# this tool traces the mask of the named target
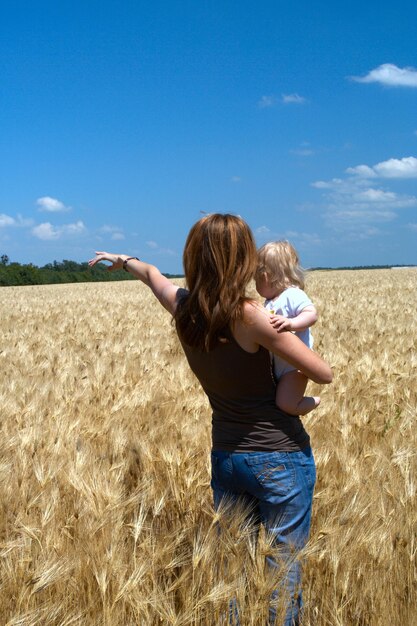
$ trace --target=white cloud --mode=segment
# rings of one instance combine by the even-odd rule
[[[387,63],[388,64],[383,64],[369,72],[366,76],[362,77],[353,76],[352,80],[362,83],[379,83],[387,86],[400,87],[408,87],[417,88],[417,71],[415,68],[411,67],[400,68],[393,64]]]
[[[336,204],[349,204],[350,207],[363,209],[367,207],[384,208],[388,206],[391,208],[405,208],[417,205],[417,198],[414,196],[403,195],[377,188],[368,186],[367,181],[357,180],[359,181],[352,180],[340,181],[336,182],[337,179],[330,181],[327,187],[320,187],[331,191],[326,197],[336,202]]]
[[[117,231],[120,231],[121,229],[117,227],[104,224],[101,228],[100,226],[99,232],[105,234],[110,234]]]
[[[406,208],[417,206],[417,198],[413,196],[402,195],[380,189],[370,188],[366,190],[353,195],[353,198],[358,201],[370,206],[372,205],[381,207],[389,205],[391,209]]]
[[[241,181],[241,177],[237,176],[232,176],[230,180],[231,182],[236,183],[240,183]]]
[[[389,209],[407,208],[417,206],[417,197],[399,194],[374,187],[363,187],[363,181],[358,181],[359,185],[355,180],[350,181],[348,180],[335,184],[330,182],[328,187],[321,187],[329,191],[324,197],[330,202],[329,206],[348,207],[354,210],[361,210],[369,208],[382,209],[391,208]]]
[[[64,234],[75,235],[84,233],[86,230],[84,223],[82,221],[78,221],[75,223],[64,225],[60,228],[61,233]]]
[[[317,189],[325,190],[325,197],[331,197],[333,193],[342,196],[348,196],[350,197],[369,188],[369,180],[360,178],[350,178],[346,179],[334,178],[328,181],[317,181],[310,184]]]
[[[154,254],[162,255],[177,256],[179,255],[176,251],[169,248],[165,248],[161,247],[158,243],[152,240],[150,240],[145,242],[148,247],[152,250]]]
[[[417,158],[411,156],[406,158],[398,159],[391,158],[374,166],[374,169],[378,175],[384,178],[417,178]]]
[[[410,223],[406,226],[411,230],[417,232],[417,223]]]
[[[112,240],[124,240],[125,236],[122,228],[116,226],[104,225],[99,229],[99,233],[106,235],[110,235]]]
[[[369,238],[369,237],[381,234],[381,230],[379,228],[375,227],[367,227],[369,228],[364,228],[362,232],[362,238]]]
[[[38,206],[40,211],[53,212],[64,212],[69,211],[72,207],[66,207],[64,203],[57,199],[47,196],[36,199],[36,203]]]
[[[258,102],[258,107],[261,108],[269,108],[274,106],[276,101],[275,97],[273,96],[265,96],[264,94]]]
[[[348,241],[368,240],[376,236],[385,234],[384,231],[377,227],[368,225],[365,223],[359,222],[355,224],[348,223],[342,225],[338,228],[334,229],[339,232],[344,238]]]
[[[330,218],[333,223],[337,223],[348,222],[352,224],[360,224],[368,222],[389,222],[395,220],[397,216],[395,212],[387,210],[386,211],[376,210],[360,210],[353,208],[354,209],[339,210],[333,213],[327,213],[326,217]]]
[[[263,225],[263,226],[258,227],[255,231],[256,234],[263,235],[270,233],[271,231],[268,227]]]
[[[4,214],[0,214],[0,228],[9,226],[12,227],[28,227],[33,224],[33,220],[27,218],[23,218],[19,213],[16,219],[8,215]]]
[[[392,192],[386,192],[380,189],[369,188],[354,195],[354,196],[358,201],[371,202],[393,202],[396,198],[396,194]]]
[[[82,221],[79,221],[75,223],[59,226],[55,226],[48,222],[40,224],[32,228],[32,234],[39,239],[46,241],[59,239],[66,236],[74,236],[82,234],[86,232],[86,228]]]
[[[282,102],[285,104],[303,104],[306,102],[306,98],[303,97],[296,93],[292,93],[294,94],[282,94]]]
[[[417,158],[412,156],[399,159],[392,158],[379,163],[371,167],[366,165],[360,165],[346,170],[347,173],[362,178],[373,178],[377,177],[384,178],[417,178]]]
[[[50,223],[46,222],[34,227],[32,230],[32,234],[36,237],[42,240],[54,240],[60,238],[60,231]]]
[[[317,181],[311,184],[317,189],[322,190],[325,203],[325,211],[323,215],[326,225],[336,231],[346,232],[351,236],[364,237],[368,238],[380,233],[374,224],[388,223],[396,219],[398,210],[417,206],[417,197],[403,194],[396,193],[388,189],[382,189],[377,178],[390,178],[386,173],[394,171],[394,167],[398,169],[405,168],[409,174],[410,163],[408,159],[383,161],[371,168],[365,164],[345,170],[350,176],[344,179],[336,178],[329,181]],[[396,161],[395,167],[391,162]],[[370,183],[372,178],[372,187]]]
[[[394,211],[386,210],[367,210],[369,209],[360,210],[356,208],[351,209],[347,208],[344,210],[339,207],[329,207],[327,211],[323,214],[324,221],[326,226],[337,233],[343,238],[348,240],[369,239],[381,234],[378,225],[388,224],[396,220],[397,215]]]
[[[318,234],[314,233],[301,232],[290,230],[283,232],[275,232],[266,226],[261,226],[254,231],[261,242],[282,240],[283,239],[287,239],[294,243],[298,247],[306,247],[314,245],[319,245],[323,242]]]
[[[319,189],[333,189],[340,185],[343,182],[342,179],[335,178],[330,181],[317,181],[312,183],[311,186],[312,186]]]
[[[159,254],[164,255],[173,256],[177,257],[178,255],[178,254],[175,250],[168,248],[159,248],[158,251]]]
[[[303,246],[318,245],[322,244],[322,240],[317,233],[311,233],[292,231],[286,231],[284,235],[285,238],[291,241],[295,241],[298,246]]]
[[[377,176],[375,171],[370,167],[366,165],[361,165],[351,168],[347,168],[346,173],[353,175],[354,175],[365,178],[373,178]]]
[[[280,102],[284,104],[304,104],[308,101],[306,98],[296,93],[290,94],[281,94],[281,97],[279,98],[273,95],[266,95],[262,96],[258,102],[258,108],[270,108],[276,106]]]
[[[16,224],[16,220],[12,217],[5,214],[0,214],[0,227],[13,226]]]

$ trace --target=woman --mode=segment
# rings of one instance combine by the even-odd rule
[[[301,604],[300,568],[293,551],[301,549],[308,539],[315,474],[314,460],[309,445],[309,438],[300,419],[282,412],[275,404],[275,382],[272,374],[270,353],[280,356],[316,383],[326,384],[331,382],[332,374],[328,365],[290,332],[276,333],[264,309],[246,296],[246,289],[257,268],[257,256],[255,244],[250,228],[240,217],[226,214],[212,214],[202,218],[192,227],[186,242],[183,258],[187,290],[174,285],[153,266],[131,257],[100,252],[88,263],[92,266],[101,261],[110,261],[112,270],[123,268],[150,287],[155,296],[174,318],[179,338],[190,366],[200,382],[212,405],[212,485],[216,509],[224,497],[231,501],[244,501],[280,547],[283,558],[288,557],[287,589],[290,599],[284,626],[298,624]],[[275,610],[270,608],[270,624],[275,623]],[[278,563],[269,558],[270,567],[278,567]]]

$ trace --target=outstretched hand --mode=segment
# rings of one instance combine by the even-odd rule
[[[278,332],[291,331],[292,329],[292,323],[291,319],[285,317],[280,315],[272,315],[270,319],[270,321],[274,329]]]
[[[112,271],[120,269],[123,267],[123,259],[118,254],[114,254],[102,251],[95,251],[96,256],[94,258],[88,261],[88,265],[91,267],[102,261],[107,261],[111,263],[111,265],[107,267],[107,271]]]

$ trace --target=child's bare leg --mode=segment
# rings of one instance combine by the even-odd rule
[[[305,415],[311,411],[319,405],[320,401],[320,397],[304,396],[308,380],[307,376],[296,370],[283,374],[278,381],[276,395],[276,403],[279,408],[287,413],[294,415]]]

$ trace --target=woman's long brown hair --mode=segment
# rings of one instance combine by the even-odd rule
[[[183,261],[188,292],[178,303],[175,320],[178,333],[183,343],[208,352],[216,346],[227,328],[235,321],[243,318],[243,304],[247,301],[246,292],[247,285],[254,275],[257,265],[256,247],[251,230],[244,220],[239,217],[228,214],[210,214],[200,219],[191,229],[184,248]]]

